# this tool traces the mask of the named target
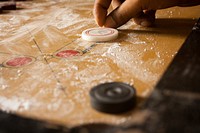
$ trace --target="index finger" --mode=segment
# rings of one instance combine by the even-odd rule
[[[105,22],[107,15],[107,11],[110,5],[112,0],[96,0],[94,5],[94,9],[93,13],[96,21],[99,26],[103,26]]]

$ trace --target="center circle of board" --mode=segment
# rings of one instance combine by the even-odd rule
[[[90,29],[84,30],[82,33],[82,38],[87,41],[94,41],[98,42],[109,41],[116,39],[118,36],[118,31],[116,29],[110,28],[92,28]]]

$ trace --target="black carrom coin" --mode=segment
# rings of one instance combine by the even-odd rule
[[[127,84],[120,82],[110,82],[112,83],[108,83],[100,84],[92,88],[90,92],[90,96],[91,106],[95,109],[101,112],[110,113],[122,113],[128,111],[134,107],[136,99],[136,89],[131,86]]]

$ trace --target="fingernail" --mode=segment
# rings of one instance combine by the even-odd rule
[[[151,24],[147,21],[142,21],[140,25],[146,27],[150,26]]]

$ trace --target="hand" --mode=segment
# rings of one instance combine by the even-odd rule
[[[175,6],[191,6],[200,4],[200,0],[124,0],[126,1],[120,0],[96,0],[95,2],[94,9],[94,13],[95,19],[98,25],[101,26],[116,28],[124,24],[132,18],[134,18],[134,21],[138,24],[144,26],[151,26],[153,23],[155,19],[155,14],[157,9],[162,9]],[[114,10],[109,14],[107,16],[107,11],[111,4],[112,4]]]

